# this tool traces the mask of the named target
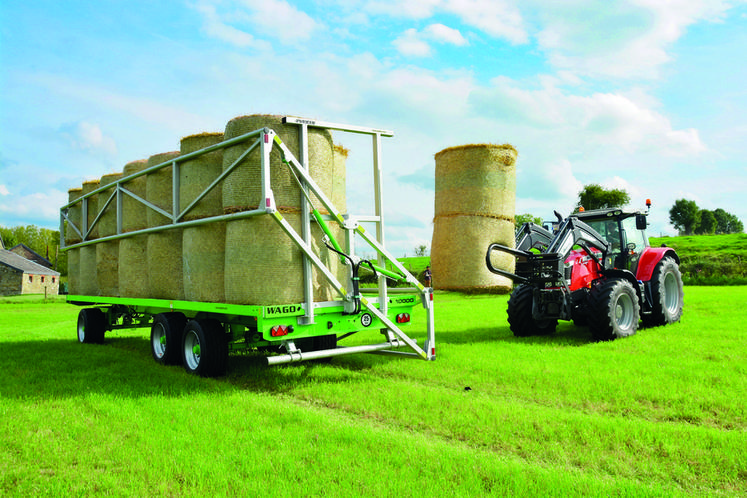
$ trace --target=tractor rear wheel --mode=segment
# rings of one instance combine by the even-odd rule
[[[684,294],[682,277],[678,265],[672,257],[665,257],[655,267],[650,283],[653,305],[651,314],[643,317],[645,326],[655,326],[669,324],[679,321],[683,311]]]
[[[548,335],[555,332],[557,325],[557,319],[535,320],[532,315],[533,299],[533,287],[528,285],[519,285],[512,293],[508,303],[508,307],[507,311],[510,328],[514,335],[518,337],[526,337],[536,335]]]
[[[591,312],[589,318],[589,323],[593,338],[597,341],[605,341],[632,335],[636,333],[640,316],[639,299],[631,283],[623,279],[609,279],[592,288],[589,298],[589,305]]]

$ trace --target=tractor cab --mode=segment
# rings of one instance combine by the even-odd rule
[[[626,212],[618,208],[587,211],[581,211],[572,215],[590,226],[599,233],[608,244],[609,248],[604,267],[630,270],[635,275],[637,271],[638,262],[642,254],[649,244],[645,229],[647,225],[647,213],[642,211]]]

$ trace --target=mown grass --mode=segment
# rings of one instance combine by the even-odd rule
[[[746,287],[686,287],[686,311],[680,324],[641,330],[635,337],[607,343],[593,343],[587,330],[562,323],[553,337],[513,338],[506,323],[506,296],[468,296],[452,293],[436,294],[437,361],[427,362],[370,355],[339,357],[330,362],[261,367],[248,356],[232,356],[227,378],[205,379],[186,375],[180,367],[159,367],[151,358],[145,330],[112,334],[104,346],[84,346],[75,342],[76,307],[57,302],[24,301],[0,304],[0,339],[6,366],[0,384],[0,494],[15,496],[64,495],[175,496],[267,494],[273,496],[446,496],[744,496],[747,492],[747,348],[744,337]],[[422,315],[411,329],[422,329]]]

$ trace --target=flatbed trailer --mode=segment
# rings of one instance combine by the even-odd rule
[[[385,130],[337,124],[286,116],[282,123],[298,125],[301,160],[297,159],[274,131],[268,128],[259,129],[148,168],[88,193],[61,208],[60,227],[63,250],[176,228],[269,215],[303,253],[304,298],[302,302],[254,305],[163,299],[81,295],[73,294],[67,297],[68,303],[81,306],[77,326],[78,341],[82,343],[102,343],[106,332],[132,328],[150,328],[151,351],[155,360],[163,364],[183,364],[187,371],[205,376],[225,374],[228,353],[245,350],[263,352],[269,365],[324,358],[357,353],[378,353],[431,360],[435,359],[435,338],[432,288],[425,286],[385,249],[381,164],[381,138],[394,134]],[[371,136],[373,145],[374,216],[361,216],[340,213],[308,173],[308,127],[316,127]],[[184,215],[233,171],[247,154],[258,147],[261,152],[260,182],[264,204],[256,209],[185,221]],[[179,207],[179,163],[221,148],[246,143],[246,151],[182,211]],[[270,155],[273,150],[282,155],[284,165],[290,168],[303,193],[301,234],[295,230],[276,207],[270,177]],[[128,181],[172,166],[173,204],[171,211],[165,210],[128,191]],[[167,217],[172,223],[124,233],[122,229],[123,197],[128,196]],[[325,247],[349,269],[343,283],[312,249],[311,226],[316,223],[323,230]],[[106,209],[113,202],[116,207],[117,231],[115,235],[91,239],[90,235]],[[335,300],[315,301],[312,280],[312,268],[320,272],[338,294]],[[420,337],[422,346],[402,330],[411,327],[412,312],[421,307],[425,315],[425,332]],[[378,275],[378,288],[360,289],[358,272],[361,267],[369,268]],[[103,203],[99,201],[93,221],[88,227],[88,199],[110,189],[114,191]],[[362,332],[374,332],[374,341],[351,340],[355,344],[345,347],[337,344]],[[376,263],[368,261],[355,254],[360,244],[377,253]],[[65,230],[73,230],[83,241],[64,247]],[[345,235],[344,240],[336,241],[329,227],[332,222],[338,224]],[[70,215],[70,210],[78,204],[83,214],[77,225]],[[329,214],[322,215],[313,203],[311,193]],[[390,279],[410,286],[405,288],[388,286]],[[366,230],[363,224],[375,224],[375,234]]]

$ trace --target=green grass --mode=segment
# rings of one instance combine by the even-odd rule
[[[76,306],[21,297],[0,303],[0,340],[5,366],[0,392],[0,496],[110,495],[119,496],[202,496],[206,495],[335,496],[744,496],[747,492],[747,347],[742,306],[747,299],[747,287],[685,287],[685,314],[678,325],[641,330],[629,339],[592,344],[588,330],[562,323],[553,337],[513,338],[506,323],[506,296],[469,296],[453,293],[436,293],[437,361],[429,362],[368,355],[341,357],[325,363],[261,367],[248,356],[231,356],[228,377],[210,380],[189,376],[180,367],[161,367],[151,359],[146,330],[111,334],[104,346],[78,344],[75,339]],[[412,330],[424,328],[420,313]]]
[[[747,285],[747,233],[738,234],[686,236],[651,238],[650,242],[652,246],[660,246],[664,244],[675,249],[681,258],[680,269],[683,275],[684,282],[689,285]]]

